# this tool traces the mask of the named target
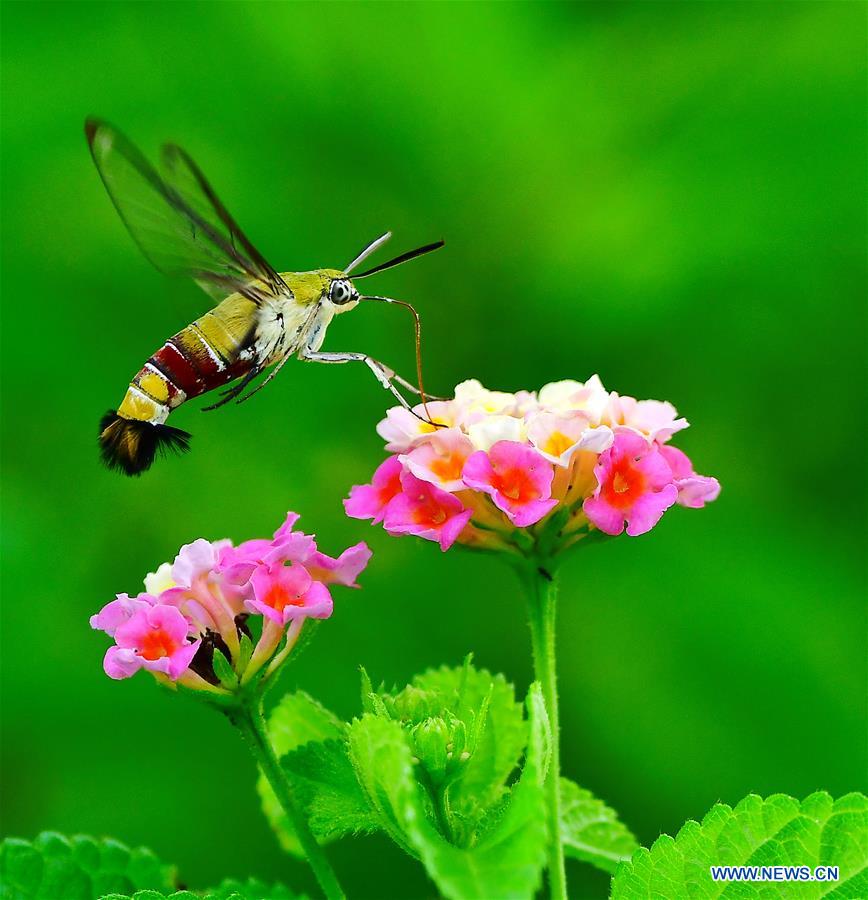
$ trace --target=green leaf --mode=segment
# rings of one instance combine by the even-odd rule
[[[229,690],[233,690],[238,684],[238,678],[231,664],[223,652],[215,648],[212,655],[212,665],[215,674],[223,686]]]
[[[282,764],[290,779],[297,797],[307,813],[311,829],[317,838],[323,841],[331,840],[350,833],[370,832],[378,828],[378,822],[358,782],[348,755],[347,743],[342,739],[306,744],[282,758]]]
[[[0,895],[6,900],[80,900],[86,900],[112,893],[130,893],[139,889],[174,890],[174,880],[171,868],[161,864],[152,852],[143,848],[131,849],[116,841],[108,839],[98,840],[82,836],[67,837],[51,832],[43,832],[32,842],[11,838],[0,843]]]
[[[424,805],[418,785],[414,777],[409,738],[399,724],[392,720],[366,712],[361,718],[353,721],[348,727],[349,756],[359,784],[378,823],[400,847],[413,856],[418,856],[405,833],[406,822],[418,817],[425,819]]]
[[[560,828],[566,855],[592,864],[613,874],[619,862],[627,860],[638,847],[636,839],[625,825],[619,821],[616,813],[600,800],[568,779],[562,778],[560,782],[561,798]]]
[[[243,674],[246,670],[249,664],[254,648],[253,640],[244,632],[241,632],[239,642],[239,651],[237,663],[237,669],[239,674]]]
[[[199,894],[185,890],[170,894],[165,894],[158,891],[148,890],[139,891],[131,895],[112,894],[103,896],[99,900],[306,900],[303,896],[292,892],[280,884],[268,885],[255,879],[250,879],[244,882],[229,879],[223,882],[216,888],[209,889]]]
[[[724,804],[715,805],[700,823],[688,821],[674,839],[664,834],[649,849],[636,850],[630,862],[620,864],[612,883],[612,900],[635,900],[665,897],[715,898],[735,897],[759,900],[785,898],[826,898],[838,900],[868,896],[868,797],[854,792],[834,801],[828,793],[818,792],[801,801],[779,793],[766,799],[749,794],[734,809]],[[708,867],[718,865],[786,865],[799,866],[836,865],[840,867],[838,882],[713,882]]]
[[[474,845],[466,849],[449,843],[437,829],[432,819],[432,807],[415,778],[409,734],[395,721],[369,714],[353,722],[349,729],[350,758],[370,804],[377,812],[381,825],[400,846],[420,859],[443,895],[451,900],[491,897],[507,900],[532,897],[540,881],[546,842],[543,786],[550,750],[550,731],[539,685],[534,684],[529,695],[530,742],[522,775]]]
[[[374,712],[372,701],[374,693],[373,686],[369,675],[364,667],[360,667],[361,687],[361,703],[363,712]]]
[[[327,740],[343,736],[345,725],[334,714],[305,692],[299,691],[285,694],[272,710],[268,719],[268,732],[275,752],[279,757],[310,741]]]
[[[293,692],[285,695],[273,709],[268,720],[268,732],[276,755],[280,758],[310,741],[321,741],[338,738],[344,735],[345,726],[336,716],[307,694],[303,692]],[[260,775],[257,786],[265,816],[276,833],[281,844],[286,851],[298,856],[304,855],[288,819],[264,776]]]
[[[226,879],[218,887],[207,890],[203,893],[204,900],[305,900],[304,896],[295,893],[281,884],[267,884],[255,879],[249,879],[243,882],[235,879]]]
[[[119,894],[115,893],[101,896],[98,900],[202,900],[202,895],[191,892],[187,890],[178,891],[170,894],[166,894],[159,891],[149,890],[141,890],[131,895],[127,894]],[[206,895],[206,900],[210,899],[210,895]],[[232,900],[237,900],[233,895]]]

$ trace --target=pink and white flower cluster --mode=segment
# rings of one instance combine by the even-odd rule
[[[673,503],[697,509],[718,496],[720,487],[717,479],[696,474],[689,458],[667,442],[689,424],[668,401],[640,400],[606,390],[596,374],[584,383],[568,380],[546,384],[538,393],[489,391],[474,379],[457,385],[454,399],[427,403],[427,410],[437,429],[401,407],[392,407],[377,428],[391,455],[377,469],[370,484],[353,487],[345,506],[348,515],[382,524],[389,534],[410,534],[437,541],[444,551],[456,543],[495,549],[517,549],[515,530],[527,530],[531,539],[558,515],[558,550],[596,531],[611,535],[640,535],[650,530]],[[422,405],[415,410],[424,417]]]
[[[109,635],[116,642],[105,654],[104,670],[113,679],[127,678],[143,667],[162,680],[217,693],[228,692],[215,670],[214,654],[221,653],[244,685],[268,663],[266,678],[283,662],[295,644],[307,619],[325,619],[332,615],[331,585],[358,587],[355,581],[370,559],[371,551],[361,542],[334,558],[319,552],[314,537],[293,529],[299,517],[291,511],[271,539],[253,539],[235,546],[228,539],[211,542],[201,538],[181,548],[173,563],[165,563],[144,579],[145,590],[134,597],[122,593],[89,620],[92,627]]]

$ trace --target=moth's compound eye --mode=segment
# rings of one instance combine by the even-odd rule
[[[343,280],[334,280],[330,287],[329,298],[331,302],[337,305],[341,305],[346,303],[352,299],[353,293],[349,284]]]

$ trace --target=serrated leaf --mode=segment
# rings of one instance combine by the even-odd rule
[[[612,900],[641,900],[664,897],[712,898],[737,896],[746,900],[789,900],[793,898],[841,900],[868,896],[868,798],[859,793],[849,794],[835,801],[826,792],[818,792],[801,801],[779,794],[764,799],[754,794],[744,798],[734,809],[721,803],[712,808],[700,824],[691,820],[682,827],[675,839],[663,834],[649,849],[638,849],[629,862],[620,864],[612,882]],[[711,865],[839,866],[838,882],[713,882],[709,870]]]
[[[281,884],[268,885],[255,879],[250,879],[243,882],[231,878],[221,883],[218,887],[195,893],[187,890],[166,894],[151,890],[139,891],[132,895],[111,894],[100,898],[100,900],[305,900],[304,896],[296,894]]]
[[[539,884],[545,856],[545,807],[543,789],[550,750],[549,726],[539,685],[533,685],[528,700],[531,738],[522,775],[491,825],[471,848],[459,847],[449,843],[437,830],[430,816],[430,808],[415,777],[409,738],[398,722],[368,714],[353,722],[349,729],[350,758],[370,804],[377,811],[381,825],[400,846],[420,859],[443,895],[451,900],[466,900],[497,897],[501,900],[530,898]]]
[[[227,879],[215,888],[207,890],[204,894],[204,900],[307,900],[303,895],[295,893],[285,886],[277,883],[269,885],[256,879],[249,879],[243,882],[235,879]]]
[[[307,813],[311,829],[317,838],[323,841],[335,839],[346,834],[375,831],[379,825],[358,782],[348,755],[347,743],[343,739],[329,741],[308,743],[283,757],[282,764],[292,783],[297,797]]]
[[[361,691],[361,703],[363,712],[373,713],[374,709],[372,703],[372,696],[374,692],[373,686],[369,675],[364,667],[360,667]]]
[[[161,864],[151,852],[142,848],[132,849],[114,840],[99,840],[82,836],[68,837],[52,832],[43,832],[32,842],[11,838],[0,843],[0,895],[6,900],[87,900],[113,893],[129,894],[139,889],[174,890],[174,883],[171,868]]]
[[[348,729],[349,756],[359,784],[379,825],[406,852],[412,856],[418,856],[405,833],[406,823],[416,818],[425,819],[424,804],[413,774],[412,756],[408,737],[398,722],[366,712],[361,718],[353,721]]]
[[[288,692],[273,709],[268,719],[268,731],[275,753],[280,758],[310,741],[322,741],[342,737],[345,725],[332,713],[305,692]],[[257,785],[264,813],[284,849],[297,856],[304,855],[288,819],[264,776],[260,775]]]
[[[566,855],[592,864],[611,873],[615,871],[619,862],[627,860],[638,847],[636,839],[625,825],[620,822],[615,812],[592,794],[568,779],[562,778],[560,782],[561,798],[561,813],[560,820],[561,834]]]
[[[167,894],[152,890],[141,890],[131,895],[114,893],[100,896],[99,900],[203,900],[202,895],[185,890],[174,892],[176,893]],[[232,900],[241,900],[241,898],[232,897]],[[206,894],[206,900],[210,899]]]

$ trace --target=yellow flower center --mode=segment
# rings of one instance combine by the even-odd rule
[[[549,436],[543,448],[544,452],[553,456],[559,456],[574,445],[575,441],[559,431],[554,431]]]

